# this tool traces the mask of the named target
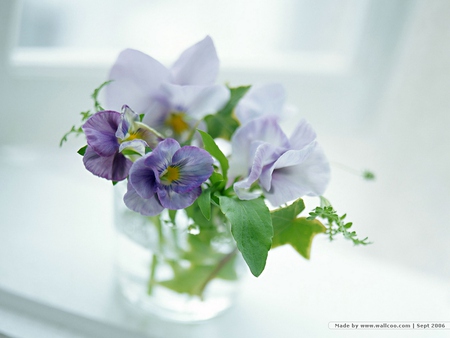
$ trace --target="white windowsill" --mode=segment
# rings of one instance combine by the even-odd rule
[[[447,283],[442,280],[365,256],[363,249],[342,241],[330,244],[323,236],[314,241],[311,261],[305,261],[289,248],[280,248],[270,253],[266,269],[260,278],[248,277],[243,284],[242,295],[234,308],[220,317],[200,325],[187,325],[168,323],[136,312],[121,300],[114,281],[113,256],[113,237],[111,187],[107,182],[96,178],[85,171],[74,147],[67,145],[64,149],[1,147],[0,179],[2,186],[0,193],[2,221],[0,227],[0,315],[0,332],[16,337],[29,338],[50,337],[52,332],[61,332],[53,336],[73,338],[86,337],[213,337],[332,337],[360,337],[359,333],[352,331],[332,331],[328,329],[329,321],[447,321],[450,314],[450,290]],[[383,331],[383,337],[410,337],[411,331]],[[379,331],[364,331],[365,337],[379,337]],[[425,331],[414,331],[414,337],[429,337]],[[433,337],[444,337],[448,331],[433,331]]]

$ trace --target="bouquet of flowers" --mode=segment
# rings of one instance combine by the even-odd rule
[[[82,126],[73,128],[61,139],[63,144],[69,134],[85,134],[87,145],[79,150],[88,171],[115,184],[121,181],[126,181],[126,192],[123,197],[124,205],[138,216],[152,221],[155,226],[160,248],[169,242],[162,229],[166,223],[175,228],[180,219],[191,229],[195,225],[195,233],[188,231],[188,241],[177,249],[180,254],[177,260],[170,258],[171,277],[157,278],[156,267],[162,260],[153,259],[149,273],[148,294],[152,293],[155,285],[163,286],[176,292],[203,297],[205,289],[215,278],[233,279],[233,273],[229,266],[239,251],[254,277],[263,273],[269,250],[289,243],[302,257],[309,258],[313,237],[321,232],[331,239],[339,233],[357,244],[368,244],[367,239],[358,239],[356,233],[350,230],[352,223],[343,221],[345,216],[339,216],[323,195],[330,179],[330,166],[324,152],[316,140],[316,134],[310,124],[302,118],[290,137],[284,133],[277,120],[287,110],[284,105],[285,93],[281,85],[273,84],[233,87],[215,84],[219,69],[219,61],[210,36],[184,51],[171,68],[167,68],[151,57],[136,50],[127,49],[121,53],[110,71],[109,80],[93,92],[95,112],[82,112]],[[213,237],[228,231],[232,236],[232,248],[227,252],[216,249]],[[302,196],[319,196],[318,205],[305,216],[299,216],[305,208]],[[100,90],[104,93],[105,109],[98,99]],[[189,260],[189,264],[180,264],[182,259]]]

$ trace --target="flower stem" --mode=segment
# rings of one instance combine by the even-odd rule
[[[153,293],[153,289],[156,281],[155,278],[156,270],[158,263],[158,256],[154,253],[152,256],[152,260],[150,268],[150,278],[149,278],[147,291],[148,295],[151,295]]]
[[[150,274],[147,286],[147,291],[148,295],[151,295],[153,291],[154,286],[156,283],[156,278],[155,280],[157,266],[159,262],[158,261],[158,255],[162,253],[163,249],[164,242],[164,238],[163,234],[160,220],[158,216],[154,217],[151,218],[151,219],[157,229],[158,233],[158,249],[156,249],[160,252],[153,252],[151,261],[150,270]]]
[[[235,256],[237,252],[237,248],[236,248],[228,254],[223,257],[219,262],[216,267],[206,279],[203,283],[199,290],[200,299],[203,301],[204,300],[203,295],[203,293],[207,285],[211,280],[215,278],[222,268]]]

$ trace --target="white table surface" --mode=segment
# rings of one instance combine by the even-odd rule
[[[236,305],[222,316],[202,324],[192,325],[169,323],[135,311],[122,301],[115,284],[113,263],[114,237],[112,214],[112,188],[109,182],[96,178],[84,170],[80,157],[68,146],[63,150],[47,148],[40,148],[2,147],[0,153],[0,333],[20,338],[61,337],[66,338],[91,337],[295,337],[450,337],[450,331],[398,330],[329,330],[328,323],[334,321],[380,321],[437,322],[450,321],[450,284],[444,280],[365,254],[365,247],[354,247],[350,242],[338,241],[331,243],[324,236],[316,238],[313,244],[311,261],[306,261],[287,246],[270,252],[266,269],[258,279],[250,276],[244,280],[240,297]]]

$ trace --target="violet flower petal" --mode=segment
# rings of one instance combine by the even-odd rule
[[[229,178],[230,185],[237,176],[246,177],[252,164],[257,146],[261,143],[269,143],[275,148],[282,148],[289,149],[289,141],[288,139],[274,118],[266,117],[253,120],[238,128],[232,137],[231,141],[232,145],[232,156],[230,161]]]
[[[156,180],[157,173],[155,173],[153,169],[149,167],[145,164],[145,159],[151,155],[151,153],[145,156],[140,158],[134,162],[130,170],[129,177],[129,181],[132,185],[138,194],[143,198],[151,198],[156,192],[157,187]]]
[[[312,142],[316,139],[316,134],[311,125],[303,118],[299,123],[296,128],[293,132],[291,136],[289,142],[290,140],[291,149],[295,149],[299,150],[306,146]]]
[[[301,163],[296,165],[288,166],[288,161],[282,161],[275,165],[275,169],[272,174],[271,189],[265,192],[265,196],[275,207],[287,202],[306,195],[313,196],[319,196],[323,194],[330,180],[330,167],[327,159],[321,148],[317,145],[306,159]]]
[[[117,152],[119,148],[119,144],[116,136],[115,135],[121,119],[120,113],[113,111],[102,111],[95,114],[88,119],[82,127],[86,137],[88,145],[100,156],[111,156]]]
[[[139,139],[134,139],[134,140],[122,142],[119,148],[119,152],[121,152],[125,149],[130,149],[138,153],[142,156],[145,155],[145,149],[148,143],[143,140]]]
[[[191,205],[200,195],[202,191],[201,187],[197,187],[193,189],[188,192],[180,194],[174,191],[168,186],[159,186],[157,192],[159,199],[160,203],[166,208],[171,209],[183,209]]]
[[[285,101],[286,95],[285,91],[282,85],[273,83],[274,84],[268,84],[252,86],[245,96],[241,99],[236,108],[235,113],[241,123],[244,124],[258,117],[267,116],[277,117],[281,115],[283,111],[283,106]]]
[[[101,156],[94,151],[89,145],[83,157],[83,162],[87,170],[95,175],[109,180],[116,181],[121,181],[127,177],[132,164],[132,162],[123,155],[119,153],[115,153],[110,156]]]
[[[189,146],[185,146],[177,151],[173,156],[171,166],[177,168],[180,177],[172,184],[173,191],[177,193],[186,193],[199,186],[210,177],[213,171],[212,165],[214,161],[210,154],[206,151],[197,147]]]
[[[276,160],[272,165],[266,167],[262,173],[260,179],[261,186],[266,190],[270,190],[273,171],[276,169],[297,165],[303,163],[312,152],[317,144],[314,142],[300,150],[290,150],[286,151],[281,155]]]
[[[144,161],[146,166],[153,168],[160,174],[171,164],[172,158],[176,151],[180,149],[179,143],[175,140],[170,138],[162,141],[158,145],[149,155],[145,157]],[[159,182],[159,174],[156,181]]]
[[[146,199],[142,198],[135,190],[130,182],[128,182],[127,191],[123,199],[125,204],[128,208],[145,216],[154,216],[159,214],[163,211],[164,207],[162,206],[157,198],[156,194],[153,194],[150,198]]]
[[[144,113],[150,104],[151,100],[149,93],[157,89],[164,82],[169,82],[171,76],[169,70],[155,59],[139,51],[131,49],[126,49],[120,53],[117,60],[110,71],[109,78],[114,81],[105,87],[106,108],[118,110],[125,104],[130,105],[138,114]]]
[[[126,105],[125,104],[122,108],[121,120],[117,129],[115,136],[120,139],[124,139],[129,131],[130,127],[137,121],[139,121],[139,115],[137,114],[131,109]]]
[[[201,41],[192,46],[183,52],[179,58],[171,68],[173,79],[172,83],[180,85],[206,85],[213,84],[217,77],[219,69],[219,60],[212,39],[208,36]]]

